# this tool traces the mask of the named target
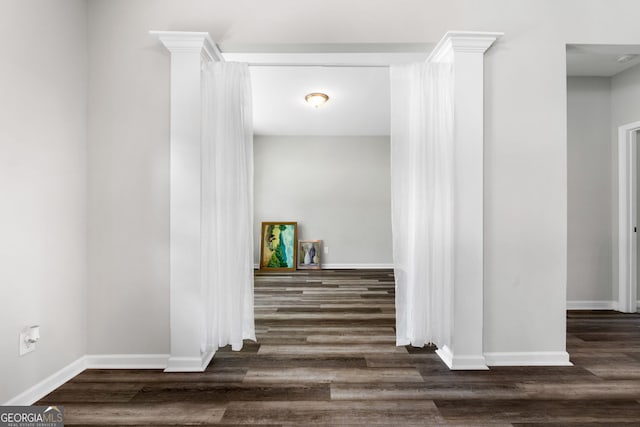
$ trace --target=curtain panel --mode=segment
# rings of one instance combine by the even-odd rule
[[[253,293],[254,282],[253,275],[253,133],[251,87],[248,65],[239,63],[210,62],[203,69],[202,176],[202,291],[204,307],[203,332],[201,349],[204,353],[230,344],[233,350],[241,350],[244,339],[255,340]]]
[[[410,345],[418,347],[431,343],[441,348],[449,342],[451,315],[453,228],[453,70],[451,64],[429,63],[393,65],[390,70],[391,88],[391,190],[394,269],[396,281],[396,315],[397,345]]]

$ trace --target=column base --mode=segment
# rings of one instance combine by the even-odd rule
[[[480,355],[479,356],[473,355],[454,355],[447,346],[443,346],[443,348],[436,351],[436,353],[449,368],[451,370],[487,370],[489,369],[486,363],[484,356]]]
[[[211,350],[198,357],[169,357],[166,369],[165,367],[164,372],[204,372],[209,364],[215,353],[215,351]]]

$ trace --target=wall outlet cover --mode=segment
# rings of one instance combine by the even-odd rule
[[[22,356],[35,350],[35,347],[36,343],[30,343],[26,341],[28,334],[26,333],[20,333],[19,351],[19,355]]]

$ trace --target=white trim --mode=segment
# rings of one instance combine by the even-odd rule
[[[85,355],[76,360],[25,391],[7,401],[2,405],[31,405],[87,369],[162,369],[166,372],[204,372],[214,355],[215,351],[210,351],[199,358],[170,358],[168,354],[103,354]]]
[[[21,393],[2,404],[4,405],[31,405],[80,373],[86,369],[86,356],[82,356],[53,374]]]
[[[393,263],[329,263],[327,264],[322,264],[322,269],[393,269]]]
[[[492,366],[573,366],[569,359],[569,353],[561,351],[559,352],[490,352],[484,354],[487,365]]]
[[[505,34],[501,32],[487,32],[465,31],[448,31],[436,45],[425,62],[451,62],[453,58],[453,51],[473,53],[484,53],[496,40]]]
[[[451,352],[447,346],[445,345],[443,348],[436,350],[436,353],[447,366],[451,369],[451,367],[453,363],[453,356]]]
[[[86,369],[163,369],[167,367],[169,354],[105,354],[103,355],[86,355]]]
[[[207,366],[209,365],[215,354],[215,350],[208,350],[207,353],[203,354],[202,359],[202,371],[206,370]]]
[[[619,310],[623,312],[637,312],[637,276],[636,272],[637,264],[637,234],[633,231],[636,226],[637,197],[636,193],[637,189],[636,178],[637,171],[636,158],[636,133],[640,128],[640,121],[618,127],[618,233],[619,265],[618,270]]]
[[[454,355],[446,345],[441,349],[436,350],[436,353],[451,370],[485,370],[489,369],[487,365],[484,357],[472,355],[466,356]]]
[[[274,66],[301,67],[319,66],[326,67],[363,67],[386,68],[393,64],[404,64],[414,62],[424,61],[427,56],[427,52],[362,52],[300,53],[230,52],[223,52],[223,57],[228,61],[246,62],[251,67],[270,67]]]
[[[86,355],[79,358],[30,388],[2,404],[5,405],[31,405],[67,382],[87,369],[163,369],[167,367],[169,354],[95,354],[93,355]],[[205,369],[213,356],[212,352],[200,361],[205,364]]]
[[[332,264],[322,264],[321,267],[323,269],[393,269],[394,267],[393,263],[334,263]],[[259,264],[254,262],[254,269],[259,271]],[[302,271],[314,271],[312,270],[299,270]]]
[[[169,357],[164,372],[204,372],[215,354],[215,351],[211,350],[197,358],[198,357]]]
[[[613,300],[609,301],[600,301],[578,300],[572,301],[567,301],[567,310],[618,310],[618,302]]]
[[[203,50],[201,52],[203,60],[224,62],[225,60],[217,45],[212,40],[208,32],[192,32],[170,31],[149,31],[150,35],[157,36],[160,41],[164,44],[171,53],[191,52],[194,48]]]

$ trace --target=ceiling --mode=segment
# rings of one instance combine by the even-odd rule
[[[389,65],[422,61],[426,59],[433,46],[426,44],[370,44],[348,45],[319,45],[235,46],[221,44],[220,49],[226,61],[249,62],[252,81],[254,121],[254,132],[258,135],[389,135],[389,108],[390,104]],[[305,103],[304,96],[312,92],[323,92],[329,96],[329,102],[316,109]]]
[[[567,76],[580,76],[611,77],[623,71],[636,65],[640,64],[640,46],[636,45],[609,45],[571,44],[566,47],[567,65]],[[618,60],[624,56],[629,56],[626,61]]]
[[[400,43],[390,44],[219,44],[224,60],[250,63],[253,95],[254,131],[256,135],[390,135],[390,104],[389,65],[424,61],[433,48],[433,44]],[[613,45],[569,44],[566,50],[568,76],[588,76],[611,77],[640,63],[640,45]],[[310,106],[304,100],[305,95],[312,92],[324,92],[330,97],[328,103],[317,109]],[[632,55],[625,61],[618,60],[622,55]]]

